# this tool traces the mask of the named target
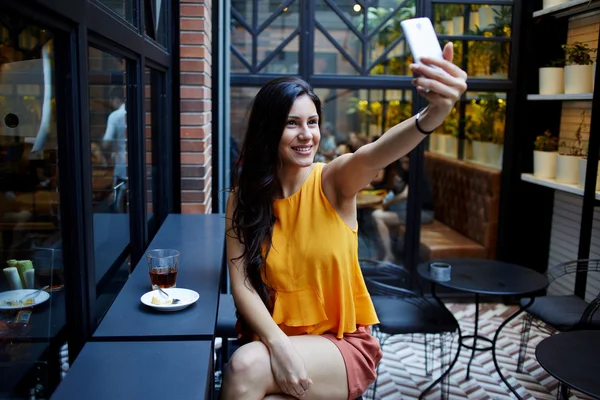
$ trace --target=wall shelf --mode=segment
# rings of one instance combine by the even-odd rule
[[[521,179],[524,181],[558,190],[576,195],[583,196],[584,190],[577,185],[573,184],[567,184],[558,182],[553,179],[548,179],[535,177],[534,174],[526,173],[521,174]],[[596,200],[600,200],[600,192],[596,192],[595,196]]]
[[[564,17],[567,16],[581,13],[595,9],[600,7],[600,1],[596,0],[571,0],[560,5],[541,10],[536,11],[532,14],[534,18],[544,16]]]
[[[587,93],[583,94],[561,94],[551,95],[531,94],[527,95],[527,99],[533,101],[578,101],[593,100],[593,93]]]

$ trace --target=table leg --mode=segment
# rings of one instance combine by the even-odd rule
[[[532,297],[526,305],[521,307],[500,325],[495,334],[492,343],[492,350],[493,362],[498,374],[503,382],[516,397],[518,400],[522,400],[522,398],[513,387],[509,384],[507,380],[503,375],[497,360],[496,351],[496,346],[497,340],[502,330],[505,326],[533,304],[534,298]]]
[[[452,362],[446,371],[441,374],[438,378],[423,391],[419,397],[419,400],[423,400],[428,393],[440,382],[449,375],[458,360],[460,354],[461,346],[462,334],[459,323],[457,325],[459,339],[457,348],[457,352]],[[439,306],[445,307],[445,305],[437,295],[435,288],[435,283],[432,283],[432,295],[435,300],[441,305]],[[451,344],[448,350],[450,352],[452,348]]]
[[[479,295],[477,292],[475,295],[475,323],[473,339],[472,352],[467,367],[466,380],[470,379],[470,368],[476,351],[478,334],[479,307]]]

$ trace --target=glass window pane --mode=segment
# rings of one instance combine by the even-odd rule
[[[36,363],[50,361],[49,365],[56,365],[58,354],[47,354],[50,342],[56,340],[57,333],[65,327],[64,280],[59,205],[57,151],[57,136],[55,90],[54,38],[52,32],[5,13],[0,21],[0,235],[0,262],[3,272],[0,284],[3,299],[0,303],[4,308],[0,314],[0,329],[2,337],[0,344],[1,363],[0,398],[30,398],[29,388],[35,387],[37,377],[45,391],[46,378],[38,374]],[[11,307],[5,300],[19,301],[25,293],[22,289],[35,289],[49,285],[48,290],[33,300],[40,305],[19,312],[19,306]],[[58,370],[49,374],[59,374]]]
[[[359,68],[359,64],[352,58],[348,58],[337,49],[334,45],[320,30],[315,30],[315,37],[314,60],[314,73],[319,74],[359,75],[359,72],[355,65]],[[354,64],[349,61],[354,60]],[[337,40],[333,38],[338,44]]]
[[[261,72],[289,74],[297,74],[298,70],[298,59],[299,41],[298,36],[293,33],[297,29],[299,18],[299,2],[295,1],[287,7],[259,34],[257,41],[257,62],[260,66],[268,56],[272,56],[274,51],[285,41],[291,40],[282,51],[277,53],[274,59],[269,62],[270,68]]]
[[[439,128],[428,138],[428,151],[434,153],[448,157],[455,158],[459,157],[459,147],[462,147],[462,159],[483,166],[495,169],[501,169],[506,115],[506,93],[480,92],[467,92],[466,97],[462,100],[465,104],[465,116],[460,115],[460,105],[457,105]]]
[[[162,45],[166,47],[167,46],[168,36],[166,14],[166,10],[167,0],[150,0],[144,3],[147,6],[144,8],[145,20],[144,27],[145,33]]]
[[[500,42],[496,41],[492,42],[484,41],[472,41],[468,43],[468,57],[467,72],[470,77],[480,77],[502,79],[508,78],[508,72],[510,60],[510,42]]]
[[[231,8],[237,12],[248,25],[252,26],[253,23],[252,18],[253,7],[252,6],[253,1],[241,0],[231,0]]]
[[[101,0],[99,1],[112,11],[122,18],[131,23],[133,23],[136,10],[136,1],[132,0]]]
[[[246,61],[250,64],[252,63],[252,50],[253,42],[252,35],[241,25],[232,19],[231,45],[243,56]],[[233,53],[231,57],[232,64],[235,64],[237,58]],[[234,72],[237,72],[234,68]]]
[[[122,283],[124,278],[122,266],[128,254],[129,237],[129,228],[128,147],[126,82],[126,60],[89,46],[89,65],[90,121],[92,177],[92,191],[94,219],[94,242],[96,278],[98,295],[103,295],[108,289],[115,297],[118,292],[114,286]]]
[[[511,36],[512,15],[513,6],[508,6],[481,4],[470,4],[434,3],[433,8],[433,19],[437,34],[453,35],[458,36],[466,34],[489,37],[507,37]]]

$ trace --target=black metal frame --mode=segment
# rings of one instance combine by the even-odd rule
[[[384,59],[385,55],[401,40],[402,35],[386,48],[383,55],[368,65],[366,53],[367,41],[376,34],[367,32],[367,24],[363,23],[364,29],[362,33],[350,23],[335,4],[335,0],[324,0],[359,39],[363,40],[363,59],[353,63],[359,74],[355,76],[343,75],[315,75],[313,71],[314,55],[314,36],[317,29],[328,38],[327,29],[313,17],[316,13],[314,2],[307,0],[294,0],[300,2],[299,53],[299,70],[297,75],[316,88],[347,89],[390,89],[413,90],[410,76],[396,76],[368,75],[372,68]],[[516,162],[517,154],[514,144],[517,140],[515,112],[518,95],[515,83],[519,79],[516,58],[520,50],[518,36],[521,31],[522,2],[509,0],[416,0],[416,16],[432,16],[434,3],[507,5],[513,7],[513,34],[511,38],[501,37],[486,38],[466,35],[462,36],[439,35],[440,39],[459,40],[464,43],[475,40],[511,42],[511,61],[509,69],[509,79],[468,79],[469,91],[507,92],[507,108],[503,164],[501,210],[508,209],[517,173]],[[284,2],[259,28],[256,22],[257,18],[256,12],[258,0],[253,0],[253,21],[246,23],[240,14],[232,8],[231,16],[249,31],[253,39],[252,60],[243,62],[248,67],[249,73],[231,73],[230,86],[261,86],[278,75],[272,74],[260,74],[260,67],[274,57],[284,45],[278,47],[259,65],[256,58],[256,47],[258,34],[273,20],[290,1]],[[420,210],[423,199],[421,191],[417,186],[409,192],[405,244],[405,265],[411,270],[415,270],[419,261],[420,232],[421,228]],[[508,259],[513,252],[511,246],[505,244],[511,232],[509,225],[501,224],[498,230],[499,259]],[[410,169],[411,179],[415,178],[424,170],[424,143],[412,153]],[[413,115],[427,103],[413,91]],[[329,37],[330,41],[342,55],[351,60],[346,51]],[[243,56],[231,45],[232,57],[237,57],[243,60]],[[369,1],[361,0],[357,3],[364,8],[370,5]],[[390,12],[389,17],[376,28],[375,32],[388,20],[394,17],[394,12]],[[403,6],[404,2],[397,7]]]
[[[134,26],[114,14],[98,1],[38,0],[26,2],[1,2],[0,14],[24,18],[54,32],[55,77],[58,136],[58,151],[61,230],[65,270],[65,287],[67,326],[63,331],[69,343],[69,359],[74,361],[84,344],[91,336],[97,325],[95,307],[97,292],[94,269],[94,249],[92,198],[92,169],[90,155],[88,73],[88,46],[93,46],[127,60],[128,138],[130,201],[130,238],[131,264],[136,265],[148,243],[148,222],[146,216],[146,181],[144,99],[144,70],[146,65],[153,69],[152,90],[153,154],[158,165],[154,219],[151,236],[170,212],[177,211],[179,171],[178,143],[179,135],[179,96],[169,83],[178,84],[179,67],[167,50],[143,34],[142,0],[134,0]],[[179,24],[173,19],[165,18],[171,38],[168,46],[178,50]],[[179,2],[167,1],[167,16],[178,14]],[[52,344],[59,338],[50,338]]]

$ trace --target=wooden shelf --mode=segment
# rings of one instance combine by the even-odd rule
[[[564,17],[589,11],[600,7],[600,0],[570,0],[570,1],[560,4],[556,6],[534,12],[533,15],[534,18],[544,16]]]
[[[584,194],[584,190],[577,185],[571,184],[567,184],[558,182],[553,179],[548,179],[540,178],[536,177],[529,173],[523,173],[520,178],[524,181],[548,187],[557,190],[581,196]],[[595,196],[596,200],[600,200],[600,192],[596,192]]]
[[[593,93],[587,93],[583,94],[561,94],[551,95],[531,94],[527,95],[527,100],[538,101],[578,101],[593,100]]]

